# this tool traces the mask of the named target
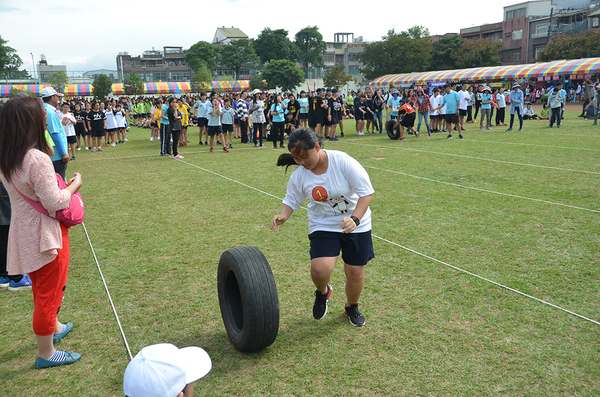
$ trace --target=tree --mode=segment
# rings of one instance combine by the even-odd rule
[[[418,72],[428,70],[430,64],[432,43],[429,37],[413,38],[410,36],[419,37],[420,27],[414,27],[413,33],[410,33],[410,29],[406,32],[397,33],[390,31],[387,36],[382,37],[382,41],[374,42],[365,46],[365,51],[356,55],[364,63],[364,68],[362,71],[367,79],[371,80],[385,74]]]
[[[434,62],[432,62],[430,70],[445,70],[456,69],[455,61],[452,57],[452,54],[460,49],[465,40],[459,35],[449,35],[443,37],[434,43],[433,43],[431,55]]]
[[[191,80],[192,85],[194,89],[194,91],[198,92],[202,92],[210,90],[211,88],[210,84],[212,80],[212,73],[203,62],[198,69],[196,74]]]
[[[465,40],[459,49],[451,53],[450,59],[451,58],[455,67],[459,69],[490,66],[498,66],[501,61],[500,49],[502,48],[502,44],[488,39],[468,39],[470,40]]]
[[[13,87],[10,92],[9,97],[9,98],[13,98],[16,94],[23,92],[27,94],[28,96],[32,97],[36,97],[36,94],[32,92],[17,89]]]
[[[68,78],[65,72],[63,71],[59,71],[51,74],[48,78],[50,84],[56,91],[60,93],[64,93],[64,90],[65,86],[68,82]]]
[[[340,87],[346,85],[353,78],[347,75],[346,75],[344,71],[345,69],[343,65],[337,65],[332,67],[330,72],[326,72],[323,79],[325,87],[331,88],[336,87]]]
[[[22,61],[15,49],[7,45],[8,41],[4,40],[0,35],[0,77],[4,78],[13,77],[10,75],[18,71],[19,67],[22,65]]]
[[[564,59],[576,59],[583,58],[600,57],[600,47],[598,44],[600,41],[600,30],[596,29],[570,36],[562,35],[555,35],[552,39],[539,54],[538,61],[550,61]]]
[[[304,70],[308,70],[310,65],[323,65],[323,53],[326,48],[326,43],[323,41],[323,37],[319,31],[317,26],[309,26],[296,33],[295,38],[295,43],[298,49],[298,60],[303,66]]]
[[[234,71],[236,80],[240,74],[240,69],[245,66],[257,61],[259,60],[255,52],[251,41],[247,39],[239,39],[233,41],[228,45],[220,46],[221,58],[221,66],[223,66]]]
[[[218,49],[213,45],[204,41],[199,41],[190,47],[185,53],[185,58],[189,66],[193,70],[198,70],[203,63],[209,70],[214,70],[218,65]]]
[[[298,50],[296,46],[288,37],[288,31],[283,29],[272,30],[267,27],[258,35],[257,39],[253,41],[253,47],[262,64],[266,64],[271,60],[279,60],[284,59],[292,61],[296,60],[298,57]]]
[[[93,88],[94,97],[99,100],[103,101],[112,91],[112,86],[113,82],[107,75],[102,73],[103,74],[96,75],[92,84]]]
[[[124,90],[126,94],[131,95],[140,95],[144,93],[144,85],[142,81],[140,76],[135,72],[125,77],[124,82]]]
[[[287,60],[272,60],[267,64],[265,65],[262,76],[267,82],[270,88],[274,88],[278,87],[287,92],[291,90],[304,82],[304,74],[302,70],[296,66],[294,62]]]
[[[403,31],[399,34],[405,37],[413,39],[417,39],[428,38],[430,35],[429,31],[426,27],[418,25],[416,25],[406,30],[408,31]]]
[[[257,74],[253,76],[252,76],[249,82],[250,87],[252,90],[257,89],[263,90],[264,89],[269,87],[261,74]]]

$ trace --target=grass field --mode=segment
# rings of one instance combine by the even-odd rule
[[[229,155],[197,144],[197,129],[190,133],[190,146],[180,151],[185,161],[159,157],[159,142],[148,142],[149,130],[133,129],[126,144],[106,148],[103,153],[77,152],[67,171],[84,175],[85,224],[133,354],[146,345],[163,342],[204,347],[213,359],[213,370],[196,384],[196,395],[277,396],[297,395],[417,396],[592,396],[600,394],[600,325],[575,316],[447,266],[452,265],[600,322],[600,128],[568,111],[562,129],[547,129],[544,121],[526,121],[524,133],[508,132],[498,126],[488,133],[469,123],[464,140],[447,140],[444,134],[409,136],[404,143],[389,140],[385,134],[356,137],[352,121],[346,123],[346,137],[324,147],[345,151],[360,161],[369,173],[376,192],[372,201],[375,259],[368,264],[361,308],[368,322],[361,329],[350,326],[343,314],[343,266],[337,266],[331,279],[334,291],[326,319],[312,320],[313,286],[310,280],[306,212],[302,208],[279,230],[271,233],[267,223],[279,210],[289,176],[273,165],[282,150],[259,149],[236,142]],[[57,347],[82,353],[83,359],[74,365],[44,370],[32,368],[37,351],[31,325],[33,306],[31,292],[1,292],[0,389],[8,396],[122,396],[122,375],[129,359],[82,226],[71,228],[71,264],[67,291],[59,319],[75,323],[75,329]],[[216,287],[217,264],[222,251],[244,245],[258,246],[269,260],[277,283],[281,317],[279,334],[274,344],[260,353],[240,354],[230,343],[221,320]]]

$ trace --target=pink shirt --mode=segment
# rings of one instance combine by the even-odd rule
[[[59,221],[36,210],[15,190],[15,185],[23,195],[42,204],[52,216],[57,211],[68,207],[70,202],[71,194],[68,190],[59,190],[50,156],[36,149],[30,149],[25,156],[21,168],[14,172],[12,176],[12,183],[0,172],[0,177],[9,195],[11,203],[11,222],[8,239],[7,270],[10,275],[29,273],[39,269],[54,260],[57,255],[57,249],[62,249],[62,235]]]

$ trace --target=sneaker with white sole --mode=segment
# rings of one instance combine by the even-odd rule
[[[30,279],[28,275],[26,273],[19,282],[16,282],[12,280],[10,281],[8,289],[10,291],[17,291],[26,289],[30,289],[32,288],[32,284]]]
[[[351,306],[349,307],[345,307],[345,313],[344,311],[345,316],[349,319],[350,324],[353,326],[363,326],[366,322],[364,317],[358,308],[358,304],[351,304]]]
[[[326,316],[328,309],[328,301],[332,294],[332,287],[329,285],[327,285],[327,292],[324,294],[317,290],[315,292],[315,302],[313,308],[313,316],[316,320],[320,320]]]
[[[6,288],[9,286],[11,279],[7,277],[0,277],[0,288]]]

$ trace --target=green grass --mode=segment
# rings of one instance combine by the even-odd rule
[[[277,232],[269,231],[268,222],[280,209],[280,200],[214,174],[219,174],[282,198],[290,175],[273,165],[282,150],[258,149],[237,142],[229,155],[196,145],[197,129],[190,133],[190,146],[181,150],[184,162],[159,157],[159,143],[148,141],[149,131],[133,128],[128,143],[99,153],[79,152],[67,171],[83,174],[86,225],[133,354],[146,345],[163,342],[204,347],[213,359],[213,370],[196,384],[196,395],[243,395],[472,396],[476,395],[591,396],[600,394],[600,326],[501,288],[375,238],[376,258],[369,263],[361,306],[368,322],[364,328],[351,327],[343,315],[343,270],[340,262],[331,279],[334,290],[327,318],[318,322],[311,317],[314,288],[310,280],[306,212],[301,209]],[[469,123],[464,140],[447,140],[443,134],[408,136],[406,143],[393,142],[384,135],[356,137],[352,122],[346,122],[347,137],[325,147],[346,151],[366,166],[376,191],[372,202],[374,235],[600,321],[600,174],[600,130],[568,111],[563,129],[544,129],[545,121],[526,122],[524,132],[505,133],[503,127],[484,132]],[[82,361],[71,366],[42,370],[32,368],[37,351],[31,325],[33,306],[31,292],[1,292],[0,389],[9,396],[120,396],[128,357],[82,226],[71,228],[71,262],[67,292],[59,319],[74,322],[75,330],[59,344],[60,348],[83,353]],[[242,354],[231,345],[223,326],[217,298],[216,279],[218,259],[225,249],[246,245],[259,246],[269,261],[277,283],[281,315],[279,334],[274,344],[260,353]]]

